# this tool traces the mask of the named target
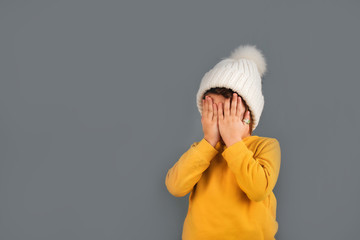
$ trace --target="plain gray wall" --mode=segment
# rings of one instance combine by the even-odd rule
[[[279,178],[274,190],[278,202],[277,217],[279,224],[277,239],[354,239],[359,237],[360,199],[359,175],[360,161],[358,156],[360,128],[358,122],[360,112],[358,104],[359,77],[360,34],[358,30],[360,3],[356,1],[164,1],[44,1],[3,1],[0,5],[0,240],[115,239],[180,239],[188,205],[188,195],[178,199],[166,191],[165,180],[167,171],[190,146],[203,137],[200,115],[196,107],[195,97],[202,76],[223,57],[227,57],[233,49],[241,44],[254,44],[264,52],[269,69],[263,80],[264,108],[259,125],[253,134],[278,138],[282,151],[282,163]]]

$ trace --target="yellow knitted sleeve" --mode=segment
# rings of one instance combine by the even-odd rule
[[[203,173],[209,166],[212,159],[217,155],[218,151],[208,142],[203,138],[200,142],[196,142],[192,144],[190,148],[186,151],[174,165],[171,169],[168,170],[166,177],[165,184],[169,192],[176,197],[180,197],[184,196],[189,193],[200,179]]]
[[[277,139],[273,138],[269,138],[259,145],[255,157],[253,152],[249,150],[242,140],[231,145],[222,152],[222,155],[227,162],[229,167],[235,176],[239,186],[247,195],[252,201],[262,201],[270,194],[276,184],[280,169],[281,159],[281,152],[280,145]]]

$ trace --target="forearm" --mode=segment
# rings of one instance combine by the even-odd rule
[[[280,154],[280,147],[278,141],[269,140],[263,148],[262,152],[259,153],[257,157],[254,157],[254,153],[248,149],[243,141],[239,141],[224,150],[222,154],[224,158],[227,162],[229,167],[235,176],[239,186],[247,195],[252,201],[261,201],[272,191],[276,183],[280,168],[281,155]]]
[[[211,160],[215,157],[218,152],[209,142],[203,138],[200,142],[194,144],[187,150],[167,173],[165,183],[168,190],[171,194],[177,197],[181,197],[186,195],[192,190],[194,186],[200,179],[204,171],[209,167]]]

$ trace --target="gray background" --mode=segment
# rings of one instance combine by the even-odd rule
[[[358,118],[360,113],[358,104],[360,39],[358,28],[360,4],[356,1],[166,1],[8,1],[0,1],[0,240],[27,239],[42,240],[55,239],[180,239],[189,197],[176,198],[166,191],[165,178],[167,171],[189,147],[194,142],[202,139],[201,117],[196,107],[195,98],[202,75],[240,44],[255,44],[262,50],[267,60],[269,70],[263,80],[264,108],[259,125],[253,134],[277,138],[281,144],[282,162],[279,179],[274,191],[278,201],[277,218],[279,224],[278,239],[356,239],[360,233],[359,134]]]

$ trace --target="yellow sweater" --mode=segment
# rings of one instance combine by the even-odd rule
[[[277,201],[273,192],[280,171],[281,155],[280,145],[277,139],[252,135],[228,147],[218,142],[214,147],[203,138],[200,142],[194,142],[167,173],[165,183],[169,192],[176,197],[182,197],[190,192],[188,211],[183,225],[182,240],[258,240],[274,240],[278,227],[276,216]]]

